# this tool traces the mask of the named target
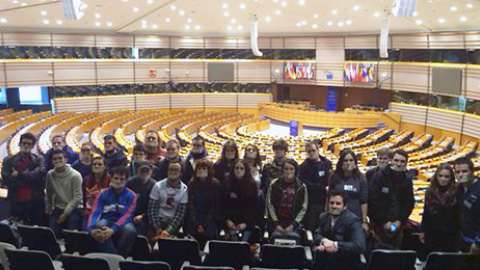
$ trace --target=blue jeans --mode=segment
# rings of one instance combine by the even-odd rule
[[[62,232],[63,229],[73,230],[77,229],[76,230],[80,229],[81,220],[82,218],[81,209],[74,209],[68,216],[64,222],[60,224],[58,223],[57,222],[58,217],[62,214],[64,210],[56,208],[52,212],[52,213],[49,218],[49,226],[52,230],[57,238],[61,238],[63,237]]]
[[[138,235],[147,236],[147,234],[149,227],[149,222],[147,216],[140,221],[140,222],[135,224],[135,227]]]
[[[116,254],[120,255],[126,258],[129,254],[137,235],[135,226],[131,223],[127,223],[110,237],[109,239],[103,242],[97,242],[100,251],[102,252]],[[114,222],[101,219],[95,224],[95,228],[100,228],[106,226],[111,228]]]

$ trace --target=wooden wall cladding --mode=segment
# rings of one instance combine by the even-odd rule
[[[271,83],[271,75],[270,62],[240,62],[236,64],[237,75],[238,74],[236,81],[243,83]],[[283,63],[280,69],[282,73],[283,70]],[[280,72],[279,76],[283,75]],[[275,70],[272,71],[275,72]]]
[[[427,107],[421,106],[416,106],[412,105],[395,103],[391,103],[390,106],[391,111],[395,113],[399,113],[402,117],[402,122],[414,123],[415,124],[425,125],[427,114]]]
[[[48,86],[53,85],[53,74],[52,63],[45,61],[38,61],[33,62],[26,62],[8,63],[6,71],[7,83],[8,87],[14,87],[35,85],[39,85]]]
[[[215,108],[230,108],[234,109],[245,108],[251,108],[258,109],[260,103],[270,102],[272,98],[270,94],[236,93],[167,93],[163,94],[145,94],[127,95],[105,96],[98,96],[71,98],[58,98],[54,99],[54,107],[57,112],[73,111],[78,113],[91,111],[106,112],[126,109],[133,110],[156,109],[198,108],[202,109]]]
[[[393,70],[392,79],[393,81],[392,88],[396,90],[403,91],[415,92],[420,93],[429,93],[429,64],[414,64],[400,63],[393,63]]]
[[[430,127],[438,128],[443,130],[447,130],[461,134],[463,117],[464,113],[446,110],[433,108],[429,108],[427,118],[427,126]]]
[[[95,63],[93,62],[62,61],[53,64],[54,79],[55,86],[61,86],[84,85],[96,85],[96,80]]]

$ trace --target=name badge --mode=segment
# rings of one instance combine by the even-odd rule
[[[468,201],[466,200],[465,199],[463,203],[464,205],[467,209],[471,209],[472,208],[472,204]]]
[[[230,195],[231,198],[237,199],[238,198],[237,194],[232,192]]]
[[[347,191],[353,191],[353,189],[354,189],[352,185],[344,185],[344,190]]]
[[[382,187],[382,188],[381,192],[387,194],[389,193],[389,188],[387,187]]]
[[[319,171],[318,173],[319,177],[323,177],[325,174],[325,172],[323,171]]]

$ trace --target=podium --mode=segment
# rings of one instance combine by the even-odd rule
[[[299,136],[303,135],[303,125],[300,121],[292,120],[290,122],[290,136]]]

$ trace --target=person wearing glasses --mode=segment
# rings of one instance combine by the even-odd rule
[[[126,167],[128,164],[128,160],[122,150],[119,146],[114,136],[110,134],[104,136],[104,143],[105,153],[103,154],[107,167],[110,170],[115,167]]]
[[[1,173],[3,181],[2,184],[8,187],[8,200],[10,204],[10,210],[11,216],[23,220],[26,224],[35,225],[43,225],[45,221],[44,217],[45,209],[45,179],[46,173],[44,160],[42,156],[32,153],[32,150],[36,142],[36,137],[31,133],[23,133],[20,138],[20,153],[9,156],[4,159]]]
[[[91,172],[92,165],[91,165],[93,157],[93,148],[91,143],[90,142],[86,142],[81,145],[81,149],[80,158],[72,164],[72,168],[78,171],[82,175],[82,179],[85,179]]]
[[[160,160],[166,156],[166,152],[165,150],[162,146],[162,142],[157,132],[153,130],[149,130],[146,134],[145,139],[145,146],[147,151],[147,155],[146,159],[152,163],[152,165],[153,165],[157,166]]]
[[[207,157],[207,152],[205,147],[205,143],[204,139],[198,136],[193,139],[191,144],[192,148],[187,158],[186,158],[184,171],[183,173],[182,180],[187,186],[190,181],[194,175],[196,164],[200,159]]]
[[[155,180],[158,180],[156,181],[165,179],[167,177],[168,167],[171,162],[179,162],[183,164],[183,162],[184,162],[182,158],[179,154],[180,148],[180,144],[177,139],[172,139],[167,142],[166,147],[166,158],[162,159],[159,163],[158,165],[159,171],[158,179]]]
[[[79,155],[69,147],[66,143],[65,138],[61,135],[56,135],[52,137],[51,142],[52,148],[47,151],[44,156],[45,166],[47,172],[52,169],[54,168],[54,167],[51,160],[52,154],[54,150],[61,150],[66,153],[67,157],[67,162],[68,164],[72,164],[79,159]]]

